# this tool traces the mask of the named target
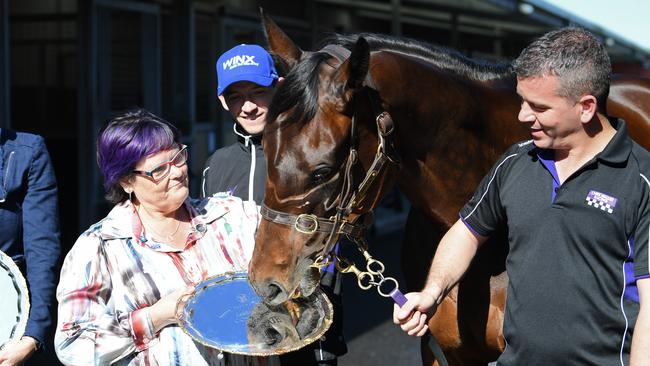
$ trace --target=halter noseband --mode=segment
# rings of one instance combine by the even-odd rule
[[[385,169],[388,164],[399,164],[399,159],[391,137],[394,127],[393,119],[388,112],[382,109],[380,100],[375,89],[368,93],[372,111],[375,116],[378,134],[378,147],[373,161],[365,176],[355,192],[353,185],[353,176],[352,169],[357,160],[357,151],[355,146],[356,120],[355,115],[352,116],[351,131],[351,144],[343,178],[343,188],[332,204],[325,209],[331,209],[336,203],[336,213],[328,219],[311,214],[301,214],[297,215],[273,210],[263,204],[260,211],[263,218],[271,222],[283,225],[292,226],[294,230],[309,235],[319,232],[329,234],[324,247],[314,265],[318,267],[328,264],[328,257],[340,235],[344,234],[352,240],[358,243],[363,241],[363,237],[370,224],[370,215],[366,215],[369,220],[358,220],[358,216],[350,221],[350,216],[358,203],[362,201],[372,185]],[[350,51],[340,45],[327,45],[320,51],[327,53],[342,62],[350,56]],[[368,73],[365,83],[370,86],[375,86]]]

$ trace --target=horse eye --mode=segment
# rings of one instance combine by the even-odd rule
[[[312,184],[320,184],[324,182],[330,177],[332,170],[330,167],[323,167],[316,169],[311,175],[311,180]]]

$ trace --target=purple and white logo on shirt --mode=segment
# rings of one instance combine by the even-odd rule
[[[597,191],[590,190],[586,198],[587,204],[594,207],[607,212],[611,214],[617,203],[618,199]]]

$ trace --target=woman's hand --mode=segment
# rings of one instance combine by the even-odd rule
[[[156,302],[156,303],[149,307],[150,314],[154,333],[157,333],[163,328],[168,325],[178,323],[177,312],[177,305],[182,297],[190,295],[194,290],[194,286],[190,286],[173,291]]]

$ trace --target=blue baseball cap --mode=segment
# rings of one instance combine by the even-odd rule
[[[221,55],[217,61],[216,68],[218,83],[218,95],[222,95],[226,88],[232,84],[241,81],[248,81],[266,87],[272,84],[278,77],[273,60],[268,52],[263,48],[257,45],[252,45],[242,44],[232,48]]]

